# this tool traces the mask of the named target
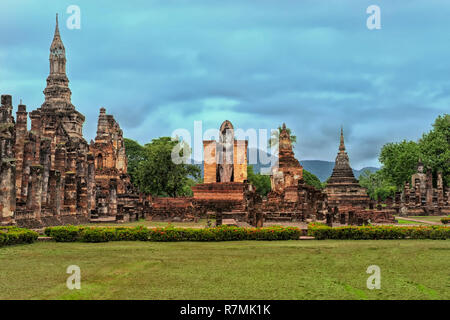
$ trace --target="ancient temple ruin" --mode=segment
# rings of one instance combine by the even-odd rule
[[[230,220],[244,222],[248,222],[254,213],[252,204],[257,196],[255,190],[247,180],[247,154],[248,140],[236,140],[234,134],[234,128],[230,121],[226,120],[222,124],[219,130],[219,140],[203,140],[204,152],[204,183],[198,184],[192,187],[193,197],[175,198],[153,198],[148,219],[163,219],[185,221],[191,221],[200,217],[214,216],[218,225],[225,221]]]
[[[1,187],[0,204],[0,223],[5,224],[16,224],[31,227],[61,224],[90,222],[91,214],[116,217],[120,205],[125,206],[129,200],[139,200],[139,196],[134,194],[126,170],[126,158],[122,134],[119,126],[112,117],[105,114],[105,110],[101,109],[96,140],[89,145],[83,137],[82,129],[85,118],[71,102],[71,92],[66,72],[66,57],[65,48],[61,39],[57,18],[54,36],[50,48],[50,71],[44,92],[45,100],[40,108],[28,113],[25,105],[19,104],[15,120],[12,114],[12,97],[8,95],[1,95],[0,120],[0,153],[1,164],[0,183]],[[27,127],[28,115],[31,120],[31,131]],[[133,207],[138,207],[138,203],[133,203]]]
[[[335,165],[331,176],[328,180],[324,192],[326,193],[329,207],[332,211],[333,219],[342,224],[353,224],[357,223],[361,224],[365,221],[380,222],[394,222],[393,211],[379,207],[375,209],[374,204],[369,197],[366,189],[360,185],[357,179],[355,178],[345,146],[343,128],[341,128],[339,150],[335,161]]]
[[[20,103],[14,118],[11,95],[1,95],[0,119],[0,224],[33,227],[52,225],[113,221],[120,222],[136,220],[141,218],[186,221],[194,221],[213,214],[218,225],[227,220],[261,226],[266,221],[284,222],[325,220],[329,223],[350,224],[360,224],[368,222],[393,222],[393,213],[408,215],[433,214],[450,214],[450,189],[443,186],[442,173],[437,173],[437,186],[433,186],[431,170],[424,173],[423,164],[419,163],[418,171],[406,185],[402,193],[397,193],[395,199],[389,198],[384,207],[380,203],[376,206],[354,176],[345,147],[343,129],[341,129],[340,144],[333,172],[324,191],[306,184],[303,178],[303,168],[294,154],[291,138],[285,124],[280,129],[278,163],[271,171],[271,190],[264,200],[247,180],[247,157],[248,141],[235,139],[234,128],[229,120],[224,121],[220,127],[218,140],[203,140],[204,156],[204,182],[192,187],[193,196],[182,198],[153,198],[149,195],[140,194],[132,185],[128,173],[123,133],[117,121],[102,108],[100,110],[96,138],[88,144],[82,131],[85,118],[72,103],[69,82],[66,72],[66,55],[57,20],[49,57],[50,69],[44,94],[45,99],[41,107],[28,113],[26,106]],[[31,123],[28,131],[28,116]]]
[[[278,163],[271,169],[271,190],[268,194],[266,199],[262,202],[261,208],[265,221],[275,221],[279,222],[288,221],[303,221],[321,219],[326,212],[327,207],[325,194],[320,190],[306,184],[303,178],[303,168],[294,155],[291,137],[284,123],[279,135],[279,142]]]
[[[201,212],[205,214],[209,211],[213,211],[217,217],[218,224],[221,224],[223,219],[227,219],[239,221],[248,221],[249,210],[247,201],[251,195],[256,196],[255,190],[248,184],[247,177],[247,155],[248,141],[244,140],[236,140],[234,134],[234,128],[230,121],[226,120],[222,124],[219,130],[219,141],[211,140],[203,141],[204,149],[204,183],[196,185],[192,189],[194,195],[193,200],[194,206]]]
[[[358,208],[360,209],[369,208],[370,204],[370,199],[365,188],[361,187],[358,181],[354,176],[354,174],[350,164],[349,158],[345,148],[343,128],[341,128],[339,151],[336,157],[335,164],[331,177],[328,179],[326,187],[324,191],[327,195],[328,199],[328,203],[332,208],[337,207],[341,208],[345,207]]]
[[[420,158],[417,165],[417,172],[412,175],[410,183],[406,182],[402,191],[396,193],[394,198],[390,197],[386,199],[385,204],[387,207],[392,208],[399,214],[404,216],[433,215],[446,215],[450,214],[450,188],[444,186],[442,172],[438,170],[436,177],[436,186],[434,188],[432,171],[429,167],[424,173],[425,168],[423,163]]]

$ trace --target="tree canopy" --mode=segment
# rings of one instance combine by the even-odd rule
[[[306,184],[314,187],[318,189],[322,189],[323,187],[323,185],[319,178],[315,175],[304,169],[303,170],[303,178]]]
[[[135,141],[130,139],[124,138],[124,142],[128,161],[127,171],[131,178],[131,182],[134,183],[136,182],[137,170],[140,162],[145,159],[145,148]]]
[[[267,196],[271,189],[271,182],[270,177],[269,175],[265,175],[258,173],[254,173],[254,170],[252,165],[248,165],[247,168],[247,178],[250,183],[255,187],[257,193],[263,197]]]
[[[446,114],[437,118],[433,125],[433,129],[427,133],[424,133],[421,139],[416,142],[412,141],[404,141],[397,143],[389,143],[383,146],[380,153],[379,160],[382,164],[381,175],[391,183],[399,188],[403,186],[405,182],[409,181],[412,175],[416,172],[419,159],[424,163],[425,168],[431,168],[434,178],[440,170],[443,174],[443,179],[446,186],[450,185],[450,115]]]
[[[390,183],[383,175],[383,171],[378,171],[373,173],[368,170],[364,170],[359,177],[359,182],[361,186],[366,188],[369,196],[375,200],[379,199],[384,200],[389,196],[393,196],[397,190],[396,186]]]
[[[201,170],[198,166],[190,164],[177,164],[172,161],[172,153],[176,145],[180,142],[169,137],[162,137],[153,140],[144,146],[140,146],[136,141],[126,139],[126,151],[128,158],[128,166],[130,174],[133,176],[133,181],[140,191],[157,196],[165,197],[188,196],[192,194],[190,187],[196,184],[200,177]],[[129,151],[127,145],[131,147]]]
[[[424,133],[418,141],[408,141],[404,140],[397,143],[388,143],[383,146],[379,156],[379,160],[382,164],[381,170],[375,173],[366,172],[361,175],[359,179],[361,185],[367,188],[370,196],[375,199],[379,198],[383,199],[401,190],[405,182],[409,182],[412,176],[417,170],[417,165],[420,159],[426,168],[430,168],[435,179],[438,172],[442,172],[444,185],[450,186],[450,114],[445,114],[437,118],[434,123],[431,130],[427,133]]]

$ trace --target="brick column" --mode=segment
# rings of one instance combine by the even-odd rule
[[[42,181],[43,167],[40,165],[33,165],[30,167],[31,177],[31,188],[29,197],[30,201],[29,203],[29,207],[33,212],[34,216],[36,220],[41,220],[42,192]]]
[[[1,159],[0,164],[0,189],[1,193],[0,200],[0,224],[10,224],[14,223],[14,215],[16,203],[16,191],[14,181],[15,183],[15,164],[13,159]]]
[[[16,168],[16,189],[17,197],[20,199],[21,195],[22,177],[24,161],[24,152],[25,142],[27,134],[27,117],[28,113],[26,111],[26,105],[19,105],[18,110],[16,114],[16,135],[15,146]]]
[[[49,206],[54,215],[59,216],[60,216],[61,212],[61,175],[59,171],[55,170],[51,170],[49,173]]]
[[[76,182],[75,173],[70,171],[66,173],[65,179],[64,194],[64,206],[70,215],[76,215],[76,205],[77,193]]]

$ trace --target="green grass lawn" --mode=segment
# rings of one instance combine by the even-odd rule
[[[450,241],[416,240],[340,241],[328,240],[324,241],[291,241],[261,242],[253,241],[210,243],[189,242],[171,243],[139,242],[113,242],[96,244],[86,243],[65,243],[43,242],[27,245],[0,248],[0,299],[253,299],[450,299],[449,281],[450,277]],[[66,268],[70,265],[78,265],[81,269],[81,290],[68,290],[66,286]],[[366,286],[368,265],[378,265],[381,269],[381,290],[369,290]]]
[[[403,224],[420,225],[426,225],[428,224],[413,221],[405,220],[404,220],[400,218],[396,218],[398,224]]]
[[[444,216],[412,216],[407,218],[422,220],[425,221],[436,222],[441,223],[441,218],[446,217]],[[448,217],[450,217],[449,215]]]
[[[446,216],[408,216],[407,218],[411,219],[415,219],[427,222],[430,222],[441,223],[440,219]],[[428,223],[424,223],[411,221],[402,219],[400,216],[396,216],[396,219],[399,224],[406,224],[425,225],[431,225]]]

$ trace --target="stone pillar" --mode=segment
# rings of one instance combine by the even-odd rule
[[[34,110],[34,111],[30,113],[31,123],[31,132],[34,138],[35,138],[34,141],[35,145],[33,147],[34,153],[33,164],[39,164],[40,162],[40,134],[42,126],[41,121],[41,116],[39,111],[38,110]]]
[[[89,213],[93,210],[96,209],[95,176],[95,168],[94,157],[92,153],[87,154],[87,190],[88,200],[87,198],[88,205],[87,209]]]
[[[67,211],[68,211],[69,215],[76,215],[76,205],[77,193],[76,182],[75,173],[70,171],[66,173],[65,179],[64,194],[64,206]]]
[[[48,202],[50,209],[53,213],[53,214],[57,216],[61,215],[61,174],[59,171],[55,170],[50,170],[49,177],[49,193],[48,198],[49,196]]]
[[[437,177],[437,197],[438,207],[441,208],[444,206],[444,192],[443,181],[442,172],[438,172]]]
[[[86,160],[86,156],[79,150],[77,157],[76,170],[77,192],[77,212],[83,216],[88,217],[88,198],[87,183],[87,179],[86,166],[87,168]]]
[[[17,197],[20,198],[21,194],[22,179],[24,160],[24,152],[25,142],[27,135],[27,118],[28,114],[26,111],[26,106],[22,104],[18,106],[18,110],[16,114],[16,134],[15,147],[16,169],[16,189]]]
[[[108,211],[108,215],[111,216],[116,216],[117,214],[117,180],[115,179],[110,179],[109,188],[109,196]]]
[[[30,179],[30,168],[32,164],[33,159],[32,144],[34,144],[30,141],[28,139],[25,143],[24,150],[24,157],[22,179],[20,200],[23,202],[27,202],[28,196],[29,191],[28,191]]]
[[[432,171],[431,169],[427,169],[426,176],[426,190],[425,194],[426,198],[426,203],[428,207],[431,207],[433,204],[433,192],[432,175]]]
[[[5,224],[14,224],[14,215],[16,203],[15,175],[15,165],[13,159],[0,159],[0,189],[1,193],[0,198],[0,225]]]
[[[66,159],[66,150],[65,146],[60,144],[61,145],[57,145],[55,152],[55,170],[58,170],[61,174],[62,179],[65,175],[66,169],[66,163],[65,165]]]
[[[417,206],[421,206],[421,191],[422,191],[420,187],[420,181],[421,180],[417,179],[415,181],[415,205]]]
[[[40,157],[40,163],[43,167],[43,171],[42,194],[42,205],[45,206],[47,205],[48,197],[48,193],[49,175],[51,164],[51,141],[48,139],[44,139],[46,140],[42,140],[41,146]]]
[[[77,199],[77,211],[82,215],[86,217],[88,217],[88,203],[87,185],[84,178],[78,178],[77,185],[78,194]]]
[[[15,184],[16,180],[15,153],[14,147],[15,141],[15,127],[14,120],[12,116],[12,97],[9,95],[1,95],[0,120],[0,224],[10,224],[14,223],[14,216],[16,201],[16,193]]]
[[[36,220],[41,220],[42,192],[42,183],[43,167],[40,165],[33,165],[30,167],[31,175],[31,188],[29,197],[30,201],[29,203],[29,207],[32,211]]]
[[[410,197],[410,192],[409,183],[405,183],[403,198],[403,202],[407,205],[409,205]]]
[[[257,208],[256,213],[256,227],[259,228],[263,227],[264,221],[264,215],[259,208],[258,210]]]
[[[69,151],[67,154],[67,171],[70,172],[76,173],[77,169],[77,153],[74,151]]]
[[[61,208],[65,209],[65,187],[66,165],[66,149],[64,145],[59,143],[56,147],[55,152],[55,162],[54,169],[60,173],[60,198],[59,203],[60,201]]]

